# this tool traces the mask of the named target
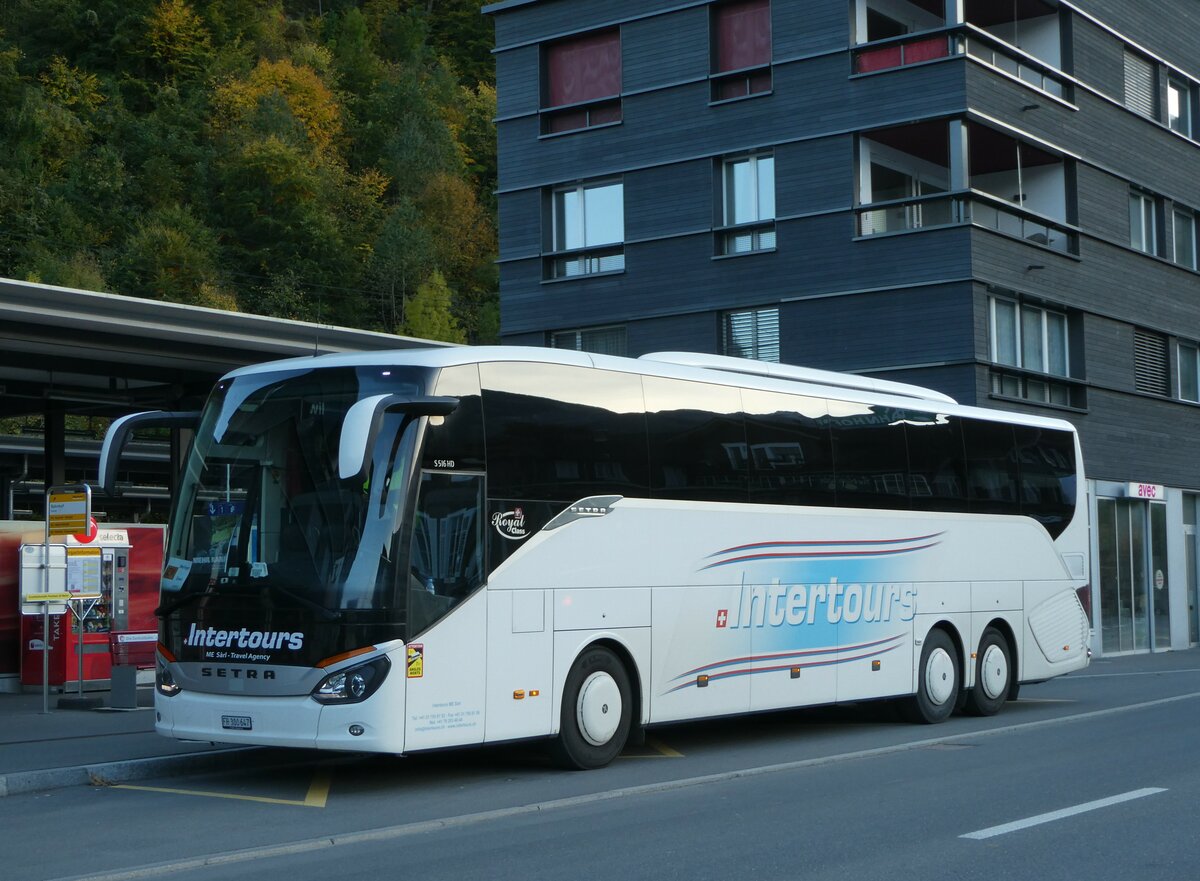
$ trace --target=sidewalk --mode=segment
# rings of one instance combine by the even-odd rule
[[[57,708],[59,694],[50,692],[47,713],[43,713],[43,693],[0,694],[0,797],[88,783],[116,783],[169,774],[198,772],[228,767],[262,748],[233,748],[205,743],[181,742],[158,735],[154,729],[153,687],[145,684],[137,688],[137,710],[94,709],[78,710]],[[100,697],[107,708],[110,696],[107,691],[85,692],[85,697]]]

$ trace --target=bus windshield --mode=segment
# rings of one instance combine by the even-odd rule
[[[162,585],[163,614],[203,595],[240,594],[269,595],[275,607],[301,606],[333,614],[342,609],[390,609],[396,605],[395,577],[403,550],[398,539],[414,442],[413,420],[400,412],[386,415],[366,476],[343,481],[338,474],[339,441],[346,412],[360,398],[382,392],[419,395],[425,386],[423,372],[360,367],[250,374],[219,384],[207,406],[181,481]]]

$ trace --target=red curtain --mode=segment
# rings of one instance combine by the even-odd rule
[[[771,25],[769,0],[744,0],[716,6],[714,19],[716,40],[716,73],[767,65],[771,60]]]
[[[549,47],[547,55],[548,108],[618,96],[621,89],[621,47],[619,30],[613,29],[558,43]]]

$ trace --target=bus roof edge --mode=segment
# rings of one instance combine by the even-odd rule
[[[868,391],[948,404],[958,404],[955,399],[937,391],[914,385],[831,371],[725,356],[686,352],[655,352],[639,356],[641,360],[804,382],[836,387]]]

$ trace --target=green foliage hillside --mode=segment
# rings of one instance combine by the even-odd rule
[[[494,107],[490,25],[475,0],[310,0],[8,0],[0,5],[0,276],[169,301],[396,332],[405,327],[451,328],[473,342],[496,336]],[[421,305],[450,303],[447,316],[410,321],[405,309],[420,290],[445,292]]]

